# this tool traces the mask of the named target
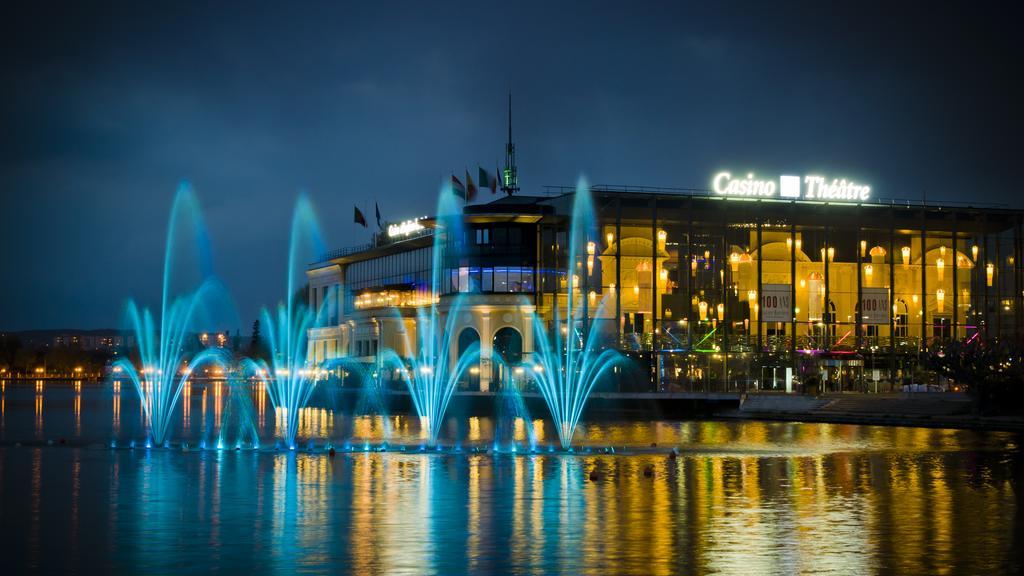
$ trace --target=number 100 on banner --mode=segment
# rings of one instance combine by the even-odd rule
[[[791,284],[763,284],[760,302],[760,308],[761,320],[764,322],[791,322],[793,315]]]
[[[888,324],[890,320],[891,306],[889,295],[889,290],[886,288],[862,288],[861,306],[860,307],[862,315],[862,323],[871,325]]]

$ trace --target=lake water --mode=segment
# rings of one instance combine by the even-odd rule
[[[1019,436],[1011,433],[822,424],[698,421],[601,421],[581,430],[581,443],[594,449],[612,445],[637,454],[545,454],[552,432],[541,420],[500,423],[489,418],[461,417],[447,427],[446,442],[466,447],[462,453],[343,453],[235,450],[126,449],[128,441],[143,439],[140,407],[132,388],[97,384],[5,382],[0,397],[0,554],[4,575],[33,570],[90,573],[388,573],[667,574],[671,573],[776,574],[996,574],[1020,572],[1024,535],[1017,497],[1023,476]],[[303,413],[300,434],[319,443],[380,443],[382,429],[395,428],[394,442],[415,448],[419,428],[406,416],[349,418],[323,402]],[[227,393],[212,386],[193,386],[178,417],[175,439],[214,444],[237,416]],[[538,432],[540,454],[470,453],[470,447],[492,445],[495,434],[525,442],[527,427]],[[264,438],[274,430],[274,413],[257,400],[253,417]]]

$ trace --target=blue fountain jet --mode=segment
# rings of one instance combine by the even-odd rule
[[[601,346],[601,333],[593,323],[594,318],[602,315],[606,299],[592,312],[587,305],[588,295],[580,288],[579,274],[585,270],[587,275],[591,273],[596,243],[596,223],[588,184],[580,178],[573,203],[566,277],[568,286],[564,322],[559,305],[553,305],[553,329],[548,332],[541,318],[534,316],[535,351],[532,365],[526,365],[541,393],[550,411],[563,449],[569,449],[581,415],[588,399],[598,381],[619,367],[629,366],[628,359],[613,348]]]
[[[442,307],[439,297],[445,260],[455,260],[462,233],[462,219],[455,195],[449,186],[443,186],[439,197],[436,226],[433,239],[430,306],[417,310],[414,342],[410,340],[407,331],[404,336],[404,354],[388,349],[381,352],[381,365],[398,371],[407,387],[420,420],[422,430],[430,447],[436,446],[443,419],[458,382],[479,359],[479,344],[475,343],[460,356],[452,367],[450,345],[463,300],[462,294],[455,295]]]
[[[287,301],[279,304],[275,315],[265,308],[262,312],[262,322],[266,327],[264,338],[269,351],[270,362],[260,358],[243,360],[242,367],[245,374],[254,376],[265,383],[267,394],[275,410],[275,418],[283,418],[279,423],[286,445],[294,451],[300,411],[309,403],[317,384],[321,369],[311,361],[308,348],[309,330],[322,324],[325,318],[326,302],[317,313],[296,296],[296,276],[302,273],[300,246],[309,241],[317,254],[322,254],[324,250],[312,205],[304,193],[297,200],[292,219],[287,280]]]
[[[140,309],[134,301],[129,301],[127,312],[129,326],[135,336],[139,354],[138,366],[129,358],[120,358],[113,365],[115,374],[119,372],[132,382],[142,401],[148,435],[156,446],[164,445],[171,430],[171,417],[180,398],[184,384],[195,371],[208,364],[224,365],[225,358],[219,349],[205,349],[193,355],[188,351],[192,347],[189,339],[195,318],[206,302],[221,286],[212,276],[208,241],[196,198],[188,184],[182,184],[176,193],[171,212],[165,247],[162,294],[159,329],[149,309]],[[202,278],[196,290],[174,298],[170,297],[177,229],[179,225],[191,224],[194,231]]]

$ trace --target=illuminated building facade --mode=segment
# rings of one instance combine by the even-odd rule
[[[812,200],[671,190],[592,188],[596,222],[592,237],[573,264],[585,326],[605,332],[604,342],[633,356],[643,377],[637,382],[609,384],[637,391],[725,392],[760,389],[799,392],[814,387],[828,391],[887,391],[917,380],[920,352],[946,343],[984,338],[1017,339],[1022,336],[1022,211],[993,207],[943,206],[906,202]],[[491,389],[498,369],[488,361],[495,349],[513,362],[530,357],[535,318],[550,324],[553,304],[565,306],[569,264],[565,246],[573,192],[554,188],[549,196],[514,196],[464,209],[465,231],[456,256],[444,256],[441,294],[430,294],[431,222],[407,236],[383,237],[372,246],[335,253],[309,269],[310,304],[327,309],[328,325],[313,330],[311,357],[317,361],[347,354],[371,362],[384,346],[403,353],[404,337],[415,330],[415,309],[437,298],[442,311],[455,292],[466,295],[457,330],[451,334],[453,355],[479,340],[483,359],[470,388]]]

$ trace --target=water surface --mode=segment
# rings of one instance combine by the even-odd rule
[[[797,423],[680,421],[591,423],[580,430],[585,446],[647,449],[656,441],[659,453],[608,455],[372,453],[336,454],[239,450],[109,449],[112,438],[121,446],[143,438],[138,399],[109,385],[6,382],[0,395],[0,546],[6,574],[29,570],[166,574],[171,572],[284,573],[571,573],[663,574],[674,573],[776,574],[808,573],[991,574],[1018,572],[1022,542],[1017,493],[1022,474],[1018,436],[1009,433]],[[381,418],[350,418],[322,404],[305,412],[299,434],[316,442],[381,442]],[[179,409],[177,439],[214,440],[230,418],[225,393],[191,391],[188,410]],[[541,421],[502,422],[466,417],[446,425],[448,443],[490,445],[496,432],[525,441],[527,425],[539,433],[541,448],[558,439]],[[398,441],[417,442],[418,425],[404,416],[390,417]],[[273,431],[273,411],[263,414],[262,433]],[[660,451],[678,447],[677,459]]]

